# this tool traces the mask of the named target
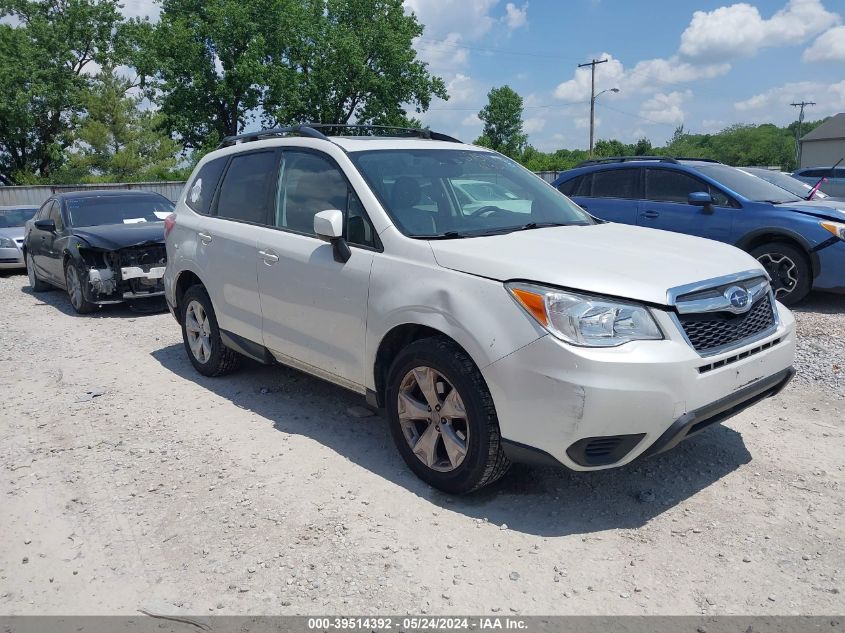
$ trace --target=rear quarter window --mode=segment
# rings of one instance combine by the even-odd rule
[[[212,160],[202,166],[190,184],[186,198],[187,205],[197,212],[203,214],[209,214],[213,198],[222,174],[228,160],[228,156]]]

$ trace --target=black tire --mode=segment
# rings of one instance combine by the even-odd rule
[[[36,293],[44,292],[50,290],[50,285],[43,281],[38,277],[34,262],[33,257],[30,253],[27,253],[25,261],[31,290]]]
[[[180,323],[182,330],[184,346],[191,362],[198,372],[209,377],[222,376],[235,370],[239,365],[242,359],[241,355],[223,344],[213,307],[209,297],[204,287],[200,285],[193,285],[185,292],[180,305]],[[200,360],[192,349],[188,330],[186,326],[189,310],[194,302],[200,305],[207,320],[208,329],[207,342],[211,352]]]
[[[405,348],[396,357],[388,373],[386,401],[391,433],[399,452],[410,469],[427,484],[451,494],[466,494],[477,490],[496,481],[506,473],[510,464],[503,451],[498,420],[490,392],[479,370],[466,352],[445,335],[416,341]],[[432,368],[458,391],[466,412],[465,423],[468,433],[466,440],[466,453],[459,465],[449,472],[438,471],[425,464],[417,457],[403,431],[399,414],[399,394],[403,379],[414,369],[420,367]]]
[[[796,304],[805,298],[812,288],[812,272],[808,257],[800,248],[784,242],[772,242],[755,248],[749,253],[764,266],[772,279],[772,284],[777,300],[787,306]]]
[[[84,294],[84,285],[87,281],[87,274],[83,271],[73,262],[69,260],[65,263],[64,269],[66,290],[70,302],[77,314],[89,314],[97,309],[97,305],[87,300]],[[79,292],[77,293],[72,290],[73,279],[74,275],[79,285]]]

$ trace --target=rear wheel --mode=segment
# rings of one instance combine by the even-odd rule
[[[414,342],[399,353],[389,372],[387,388],[387,403],[393,439],[407,465],[422,479],[434,487],[455,494],[469,493],[497,480],[505,473],[510,465],[502,449],[498,421],[492,399],[481,373],[466,353],[447,337],[434,337]]]
[[[30,288],[31,288],[33,292],[43,292],[49,290],[49,285],[39,279],[35,267],[34,259],[30,252],[26,254],[26,265]]]
[[[83,284],[83,275],[77,266],[73,262],[69,261],[65,265],[65,272],[66,290],[72,306],[78,314],[87,314],[92,312],[97,308],[96,304],[89,301],[85,298]]]
[[[771,279],[772,286],[776,299],[786,305],[793,305],[805,298],[810,291],[812,278],[809,260],[799,248],[782,242],[774,242],[754,248],[751,253],[767,271]]]
[[[181,321],[184,344],[190,360],[194,367],[203,375],[212,377],[227,374],[237,368],[242,357],[236,352],[223,344],[212,304],[204,287],[195,284],[186,291],[182,299]]]

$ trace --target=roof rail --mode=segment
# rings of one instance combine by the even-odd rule
[[[332,124],[310,123],[309,126],[316,130],[326,130],[353,131],[358,133],[348,134],[351,136],[378,136],[373,132],[379,132],[390,131],[399,132],[398,136],[405,136],[416,137],[425,139],[459,143],[463,143],[460,140],[445,134],[433,131],[426,128],[419,128],[395,126],[360,124]],[[389,134],[382,134],[385,136],[392,136]]]
[[[582,167],[592,165],[612,163],[619,163],[641,161],[656,161],[672,163],[677,163],[678,161],[673,158],[665,156],[618,156],[616,157],[603,157],[582,161],[575,167]]]
[[[218,147],[218,149],[242,143],[255,141],[269,138],[295,135],[326,140],[329,138],[309,125],[298,125],[288,127],[279,127],[231,136],[225,137]]]
[[[688,157],[677,157],[676,160],[681,161],[679,160],[695,161],[713,163],[721,164],[721,161],[714,159],[710,158]]]
[[[352,131],[357,132],[346,136],[377,136],[376,132],[391,131],[400,133],[393,136],[419,138],[457,143],[462,143],[461,141],[448,135],[422,128],[414,128],[394,126],[347,124],[333,124],[310,123],[306,124],[274,128],[232,136],[225,137],[217,149],[234,145],[276,137],[293,136],[300,136],[325,140],[331,140],[330,136],[339,136],[343,134],[330,134],[334,131]],[[386,137],[392,134],[381,134]],[[328,135],[324,133],[320,130],[325,130]]]

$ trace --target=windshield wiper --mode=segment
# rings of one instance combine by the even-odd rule
[[[544,228],[566,226],[570,226],[570,223],[554,222],[531,222],[513,230],[530,230],[540,228]]]
[[[434,240],[459,239],[474,236],[464,232],[452,231],[448,231],[441,234],[431,235],[428,236],[424,235],[414,235],[410,237],[412,237],[421,239]]]

